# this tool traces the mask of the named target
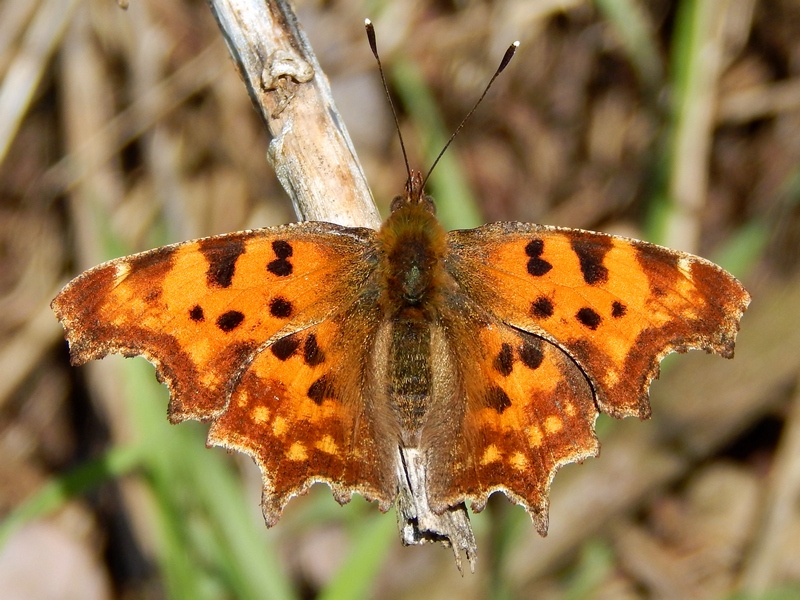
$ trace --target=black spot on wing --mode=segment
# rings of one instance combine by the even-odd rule
[[[514,358],[511,345],[507,343],[503,343],[500,351],[493,361],[493,368],[506,378],[513,371]]]
[[[310,333],[305,340],[303,351],[303,358],[305,363],[309,366],[316,366],[323,363],[325,360],[325,353],[318,347],[316,336],[314,333]]]
[[[269,272],[275,275],[280,277],[284,277],[289,275],[293,272],[293,268],[292,264],[288,261],[284,259],[276,259],[267,264],[267,268]]]
[[[277,318],[287,318],[291,316],[293,311],[292,303],[284,298],[280,297],[276,297],[271,300],[269,306],[270,314]]]
[[[189,312],[189,316],[192,321],[199,322],[204,322],[204,312],[201,306],[195,305]]]
[[[519,353],[520,359],[526,367],[532,370],[537,369],[543,361],[544,356],[541,346],[541,342],[537,341],[525,340],[519,349]]]
[[[276,240],[272,242],[272,247],[275,254],[277,258],[282,259],[290,258],[293,254],[293,249],[290,243],[284,240]]]
[[[596,330],[602,321],[602,317],[594,310],[588,307],[584,307],[579,310],[576,315],[576,319],[583,325],[592,330]]]
[[[217,326],[224,332],[230,332],[239,326],[244,321],[244,314],[238,311],[232,310],[226,312],[219,316],[216,322]]]
[[[584,280],[588,284],[593,285],[608,282],[608,270],[603,264],[604,257],[612,247],[612,242],[610,238],[601,237],[588,239],[583,237],[579,237],[571,240],[571,247],[574,252],[578,256],[581,270]]]
[[[548,298],[543,296],[536,299],[531,305],[531,312],[532,316],[542,319],[549,318],[554,313],[554,307],[552,301]]]
[[[487,405],[498,413],[502,414],[507,408],[511,406],[511,400],[505,391],[501,388],[497,386],[493,386],[488,391],[486,398]]]
[[[625,315],[627,311],[627,306],[618,301],[614,301],[612,304],[612,318],[620,318]]]
[[[291,245],[284,240],[274,240],[272,244],[273,251],[277,258],[267,264],[267,270],[271,273],[277,276],[284,277],[292,274],[293,270],[293,266],[288,259],[293,255],[293,249]]]
[[[529,259],[527,265],[527,269],[530,275],[535,276],[543,276],[552,269],[552,265],[548,262],[540,258],[540,257],[544,250],[544,241],[540,239],[533,239],[525,246],[525,252]]]
[[[275,357],[282,361],[286,360],[292,356],[296,352],[300,345],[300,341],[296,335],[290,335],[276,341],[270,346],[270,350]]]
[[[329,388],[327,375],[323,375],[311,384],[307,392],[307,396],[317,405],[321,405],[326,397],[329,397]]]
[[[200,241],[199,246],[200,251],[204,256],[208,264],[206,275],[208,287],[225,288],[230,287],[235,271],[236,262],[245,250],[244,240],[228,239],[222,240],[213,237]]]

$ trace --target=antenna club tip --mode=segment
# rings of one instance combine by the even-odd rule
[[[365,18],[365,28],[368,39],[369,46],[378,63],[380,68],[380,60],[378,57],[376,36],[374,26],[369,18]]]
[[[510,45],[506,51],[496,72],[495,77],[504,70],[511,60],[515,54],[519,46],[519,41],[516,41]]]

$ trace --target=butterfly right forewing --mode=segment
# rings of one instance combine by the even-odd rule
[[[472,230],[451,232],[448,237],[451,250],[449,271],[467,293],[504,323],[544,337],[573,357],[590,380],[600,409],[616,417],[649,415],[648,389],[653,378],[657,377],[659,361],[670,352],[683,352],[695,348],[731,357],[739,321],[751,298],[738,280],[717,265],[693,255],[644,242],[595,232],[518,223],[496,223]]]

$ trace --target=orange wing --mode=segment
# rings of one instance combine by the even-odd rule
[[[428,464],[431,505],[437,511],[469,499],[475,512],[482,511],[491,492],[502,491],[529,512],[538,531],[544,536],[548,525],[548,492],[555,473],[562,465],[597,455],[599,446],[593,430],[597,412],[587,380],[571,358],[556,346],[539,337],[480,316],[463,320],[464,310],[453,314],[459,323],[446,322],[459,343],[455,355],[461,356],[460,379],[467,405],[457,434],[441,438],[431,447]],[[465,312],[480,315],[479,306]]]
[[[393,464],[391,436],[379,427],[387,425],[362,397],[363,377],[361,362],[375,332],[376,304],[340,313],[336,317],[280,339],[258,354],[245,369],[224,413],[215,420],[208,433],[211,443],[250,454],[260,466],[264,479],[262,508],[267,525],[274,526],[290,497],[301,494],[314,482],[327,482],[340,504],[349,501],[352,493],[357,492],[369,500],[378,500],[382,511],[388,511],[394,499],[397,485]]]
[[[642,242],[596,233],[527,224],[496,223],[473,230],[450,232],[445,268],[457,285],[447,290],[442,316],[458,378],[459,394],[467,405],[448,409],[450,417],[436,416],[450,431],[429,446],[430,503],[436,511],[470,498],[475,510],[481,510],[492,491],[502,491],[528,511],[540,533],[547,533],[548,489],[558,467],[598,454],[594,423],[599,409],[617,416],[649,416],[648,388],[667,352],[701,348],[731,357],[738,322],[749,301],[749,295],[729,273],[701,258]]]
[[[378,472],[357,472],[354,455],[377,452],[367,434],[373,423],[359,413],[360,385],[332,372],[346,369],[345,360],[360,360],[365,350],[360,344],[372,331],[371,313],[358,304],[374,268],[374,231],[312,222],[229,234],[174,245],[111,261],[89,270],[68,284],[51,303],[66,332],[74,365],[114,353],[145,356],[170,389],[169,420],[214,420],[209,439],[212,443],[248,452],[261,466],[265,480],[264,513],[271,525],[288,498],[303,491],[314,479],[330,481],[339,500],[348,498],[347,485],[379,501],[385,511],[394,498]],[[352,306],[361,308],[347,328],[361,327],[360,336],[346,336],[349,347],[327,347]]]
[[[658,374],[660,360],[671,351],[683,352],[695,348],[732,357],[738,323],[751,298],[735,278],[713,263],[692,255],[643,242],[600,233],[519,223],[496,223],[472,230],[451,232],[448,237],[450,252],[446,268],[471,298],[504,323],[542,337],[563,349],[579,366],[591,384],[598,408],[616,417],[635,415],[646,419],[650,413],[648,397],[649,384]]]

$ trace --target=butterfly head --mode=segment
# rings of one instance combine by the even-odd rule
[[[391,214],[384,223],[378,235],[386,259],[385,272],[388,305],[395,311],[404,307],[421,307],[433,301],[440,286],[442,276],[441,265],[446,249],[446,234],[436,217],[432,198],[424,194],[424,180],[421,173],[411,170],[404,194],[395,198],[391,206]]]
[[[410,170],[408,179],[405,185],[405,191],[403,195],[397,196],[393,199],[390,208],[391,212],[393,213],[405,206],[413,206],[422,207],[424,211],[435,215],[436,212],[435,205],[432,198],[424,193],[424,188],[425,180],[419,171]]]

